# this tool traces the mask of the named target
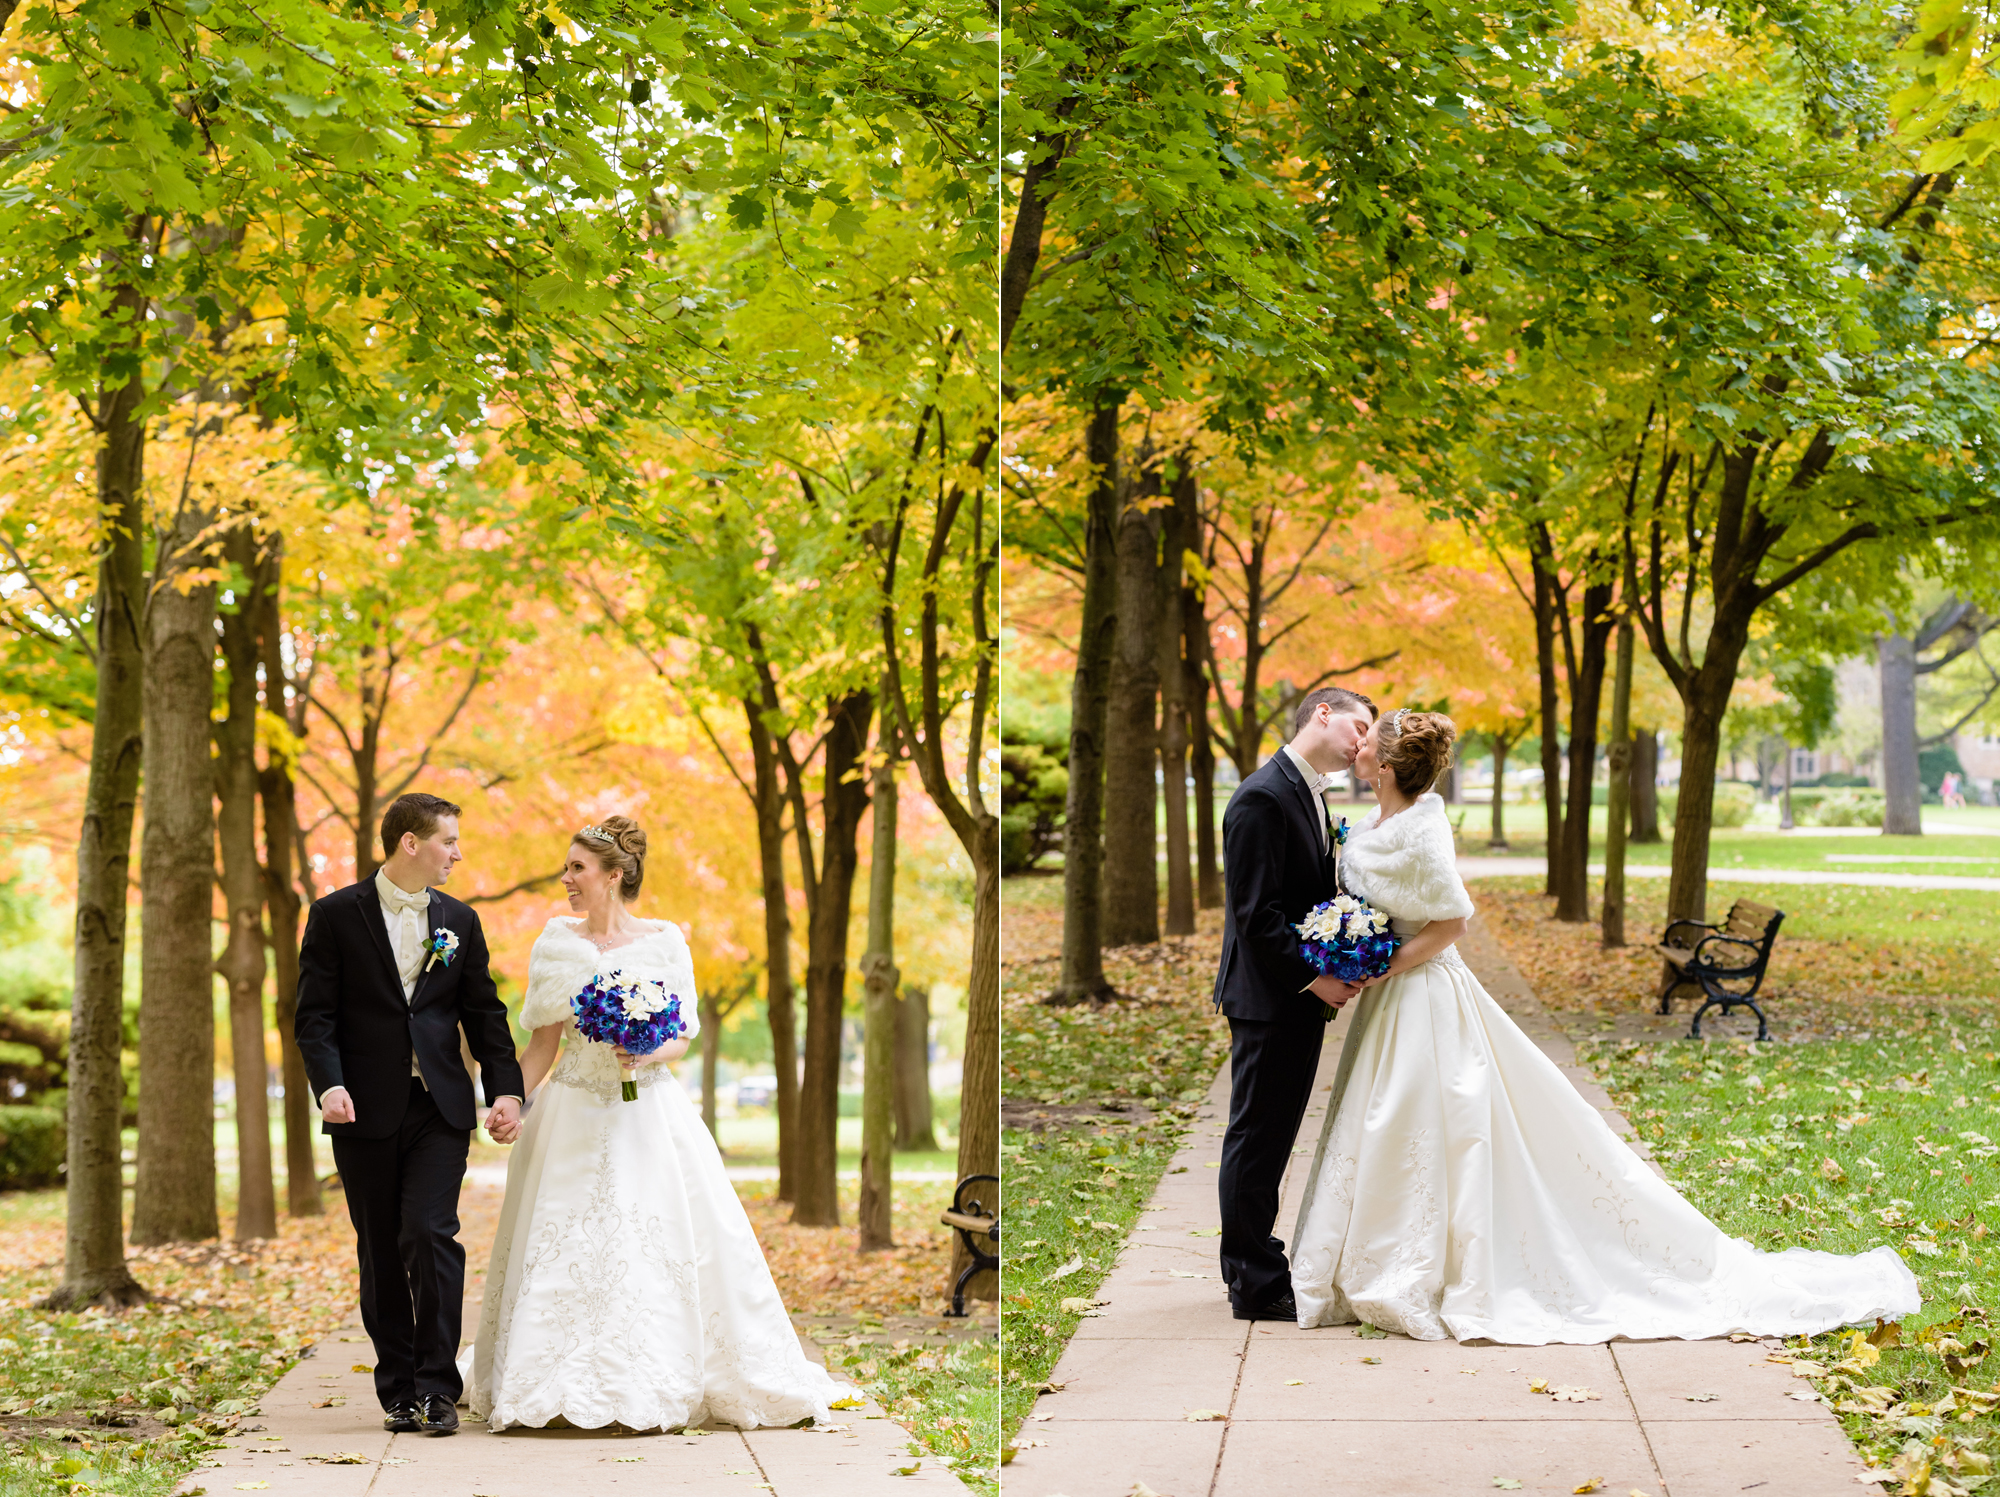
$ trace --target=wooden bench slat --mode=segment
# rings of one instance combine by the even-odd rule
[[[1678,968],[1683,967],[1693,958],[1694,952],[1688,949],[1672,946],[1663,945],[1657,948],[1665,959]]]
[[[997,1219],[991,1216],[976,1216],[960,1212],[947,1210],[941,1217],[942,1225],[988,1235]]]

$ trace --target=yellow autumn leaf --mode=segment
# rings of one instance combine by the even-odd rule
[[[1224,1411],[1212,1409],[1197,1409],[1187,1413],[1184,1417],[1185,1422],[1225,1422],[1228,1416]]]

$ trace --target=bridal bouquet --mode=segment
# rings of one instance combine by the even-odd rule
[[[1343,893],[1314,907],[1295,928],[1301,939],[1301,954],[1318,972],[1352,984],[1387,971],[1401,940],[1389,931],[1389,915],[1372,908],[1364,899]]]
[[[679,998],[656,979],[624,979],[597,975],[570,1001],[579,1033],[587,1039],[623,1048],[632,1054],[647,1054],[687,1032]],[[621,1098],[631,1102],[638,1097],[634,1070],[621,1066]]]

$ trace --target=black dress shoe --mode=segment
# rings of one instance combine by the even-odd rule
[[[386,1430],[399,1433],[419,1431],[422,1427],[422,1411],[415,1400],[403,1400],[389,1406],[385,1411],[384,1426]]]
[[[1297,1322],[1297,1309],[1293,1293],[1289,1289],[1260,1308],[1252,1310],[1237,1306],[1233,1311],[1235,1319],[1254,1321],[1280,1321]]]
[[[457,1432],[459,1425],[459,1417],[451,1398],[444,1394],[425,1394],[422,1400],[422,1431],[429,1436],[451,1435]]]

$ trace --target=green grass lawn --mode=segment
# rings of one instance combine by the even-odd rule
[[[1833,1333],[1792,1343],[1797,1355],[1828,1371],[1814,1380],[1871,1464],[1893,1466],[1906,1491],[1943,1496],[1976,1488],[2000,1451],[1998,1363],[1984,1366],[1993,1337],[1988,1316],[2000,1297],[2000,1064],[1995,1007],[1989,1002],[1976,1008],[1931,1009],[1846,1039],[1791,1046],[1583,1045],[1579,1050],[1653,1149],[1673,1182],[1724,1230],[1770,1251],[1797,1246],[1850,1254],[1885,1244],[1896,1248],[1919,1278],[1925,1304],[1876,1355]]]

